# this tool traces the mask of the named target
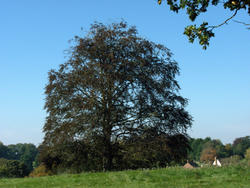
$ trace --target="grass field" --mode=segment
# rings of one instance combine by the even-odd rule
[[[233,166],[235,167],[208,168],[188,169],[184,169],[180,167],[175,167],[153,170],[132,170],[116,172],[109,172],[105,173],[101,172],[97,173],[68,174],[62,174],[62,175],[33,178],[0,179],[0,187],[7,188],[47,188],[51,187],[55,188],[94,187],[111,187],[118,188],[123,187],[130,188],[128,187],[156,188],[160,187],[183,188],[214,188],[212,187],[221,188],[250,188],[250,167]]]

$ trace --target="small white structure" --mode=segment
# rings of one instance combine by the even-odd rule
[[[218,166],[221,167],[222,166],[219,160],[215,157],[215,159],[213,163],[214,166]]]

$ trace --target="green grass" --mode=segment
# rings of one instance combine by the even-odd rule
[[[236,166],[232,167],[212,168],[184,169],[180,167],[175,167],[153,170],[132,170],[116,172],[108,172],[73,174],[64,174],[55,176],[51,176],[35,178],[30,178],[0,179],[0,187],[7,188],[47,188],[52,187],[56,188],[95,187],[110,187],[119,188],[124,187],[128,188],[132,187],[153,188],[165,187],[178,188],[214,188],[212,187],[221,188],[250,188],[250,167],[245,167]]]

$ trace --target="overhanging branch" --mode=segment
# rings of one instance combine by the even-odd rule
[[[226,24],[228,24],[228,20],[229,21],[237,15],[238,9],[236,9],[233,15],[227,19],[222,23],[218,25],[214,26],[210,26],[207,28],[211,28],[212,31],[214,29],[220,27]]]
[[[241,21],[233,20],[234,22],[242,24],[246,26],[250,26],[250,24],[246,23]],[[249,29],[250,29],[250,27],[246,28]]]

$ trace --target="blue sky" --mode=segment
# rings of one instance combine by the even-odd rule
[[[128,0],[124,1],[114,0],[32,0],[0,0],[0,139],[4,144],[27,143],[41,144],[43,136],[42,129],[46,115],[43,109],[44,103],[44,88],[47,82],[47,74],[50,69],[55,68],[66,61],[64,51],[70,47],[68,41],[76,35],[84,36],[93,22],[98,21],[107,24],[118,22],[123,19],[131,25],[136,25],[140,35],[155,42],[163,44],[169,48],[174,54],[173,58],[178,62],[181,69],[181,74],[178,78],[181,88],[181,94],[189,100],[188,110],[194,119],[193,126],[189,131],[190,137],[209,137],[221,139],[225,143],[231,142],[237,137],[245,136],[250,134],[250,31],[243,26],[234,22],[216,30],[216,37],[212,39],[210,47],[205,51],[196,43],[191,45],[183,34],[184,26],[191,24],[184,13],[176,14],[169,11],[167,5],[159,6],[155,0]],[[212,24],[219,24],[231,14],[221,8],[210,8],[209,13],[200,17],[197,21],[207,20]],[[249,16],[242,10],[235,19],[250,23]],[[84,32],[80,31],[82,26]]]

